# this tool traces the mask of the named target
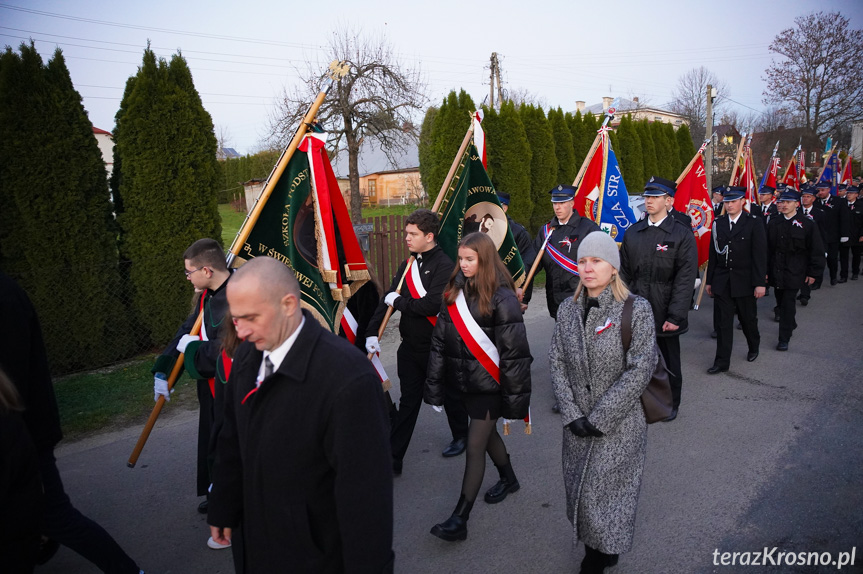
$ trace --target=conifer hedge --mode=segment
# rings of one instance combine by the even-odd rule
[[[554,136],[551,126],[541,108],[530,105],[522,105],[519,111],[525,130],[529,147],[531,151],[530,176],[530,194],[533,205],[529,225],[524,225],[532,234],[551,217],[552,212],[550,201],[549,191],[560,183],[572,183],[557,181],[558,165],[554,143]]]
[[[507,101],[502,104],[499,113],[486,109],[486,118],[491,120],[486,128],[487,157],[491,179],[496,189],[510,194],[511,198],[508,214],[511,218],[528,228],[529,233],[533,231],[530,227],[533,210],[533,202],[531,198],[531,181],[530,177],[532,154],[525,129],[519,114],[513,103]]]

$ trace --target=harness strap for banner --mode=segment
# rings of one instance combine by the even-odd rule
[[[566,271],[574,275],[579,276],[577,263],[566,256],[554,246],[549,240],[546,245],[546,250],[553,261]],[[543,228],[543,237],[545,238],[549,236],[549,224],[546,224]]]

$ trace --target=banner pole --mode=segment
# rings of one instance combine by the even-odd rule
[[[436,198],[431,211],[437,214],[441,205],[463,156],[469,144],[474,132],[473,121],[467,131],[453,162],[443,183],[439,193]]]
[[[706,139],[700,148],[693,157],[690,161],[686,167],[677,179],[675,183],[679,185],[688,174],[699,156],[702,154],[707,145],[709,145],[710,141],[709,139]]]

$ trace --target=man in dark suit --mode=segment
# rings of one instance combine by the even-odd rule
[[[774,201],[774,196],[775,188],[768,186],[764,186],[759,189],[758,195],[759,199],[760,214],[765,226],[767,223],[769,218],[777,214],[777,207]]]
[[[801,195],[799,213],[804,217],[814,222],[820,236],[822,248],[826,245],[826,232],[824,224],[825,213],[815,205],[815,189],[811,186],[803,186],[801,189]],[[823,268],[822,272],[815,276],[815,281],[811,284],[805,283],[800,289],[800,293],[798,298],[802,306],[807,306],[811,297],[811,292],[819,288],[823,278]]]
[[[267,573],[295,572],[300,573],[393,572],[394,555],[392,549],[393,523],[392,477],[388,425],[380,382],[370,362],[356,347],[322,327],[309,311],[301,309],[299,284],[290,268],[269,257],[256,257],[239,269],[227,287],[227,296],[238,337],[245,340],[236,351],[228,385],[223,426],[219,436],[208,515],[212,537],[217,543],[228,544],[236,526],[242,523],[246,572]]]
[[[840,282],[846,281],[849,277],[849,262],[851,271],[850,279],[857,280],[860,272],[862,244],[860,239],[863,234],[863,201],[859,201],[859,187],[849,184],[846,188],[846,195],[845,216],[848,220],[848,234],[849,240],[845,243],[840,243],[839,254],[839,272]]]
[[[747,360],[753,362],[759,355],[760,337],[758,329],[756,300],[765,295],[767,254],[765,229],[756,216],[745,213],[743,207],[745,189],[741,187],[728,187],[722,195],[727,215],[718,218],[714,223],[708,267],[706,290],[714,299],[718,334],[717,347],[714,363],[706,372],[714,374],[728,370],[731,358],[734,314],[738,315],[748,346]]]
[[[839,245],[849,241],[848,218],[845,199],[831,196],[830,192],[831,186],[830,182],[819,182],[816,186],[818,200],[817,205],[825,213],[824,224],[827,240],[826,248],[827,266],[829,273],[831,287],[843,281],[838,278],[839,262]]]

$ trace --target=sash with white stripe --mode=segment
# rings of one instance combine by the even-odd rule
[[[500,385],[500,370],[499,366],[500,360],[499,354],[494,343],[485,333],[471,314],[462,290],[459,290],[455,302],[447,307],[449,314],[456,329],[470,351],[496,382]]]
[[[410,264],[410,268],[406,278],[407,285],[411,296],[415,299],[420,299],[426,296],[427,292],[422,283],[420,274],[419,265],[415,259]],[[437,316],[429,316],[427,318],[433,326],[436,325]]]
[[[562,252],[555,248],[549,240],[546,245],[546,250],[553,261],[566,271],[574,275],[578,276],[578,266],[576,262],[565,256]],[[549,224],[546,224],[543,228],[543,237],[546,238],[549,234]]]
[[[352,344],[356,343],[358,323],[349,310],[345,307],[340,324],[344,330],[347,340]],[[379,353],[375,353],[372,358],[371,361],[382,383],[386,383],[389,379],[381,362],[379,357]]]

